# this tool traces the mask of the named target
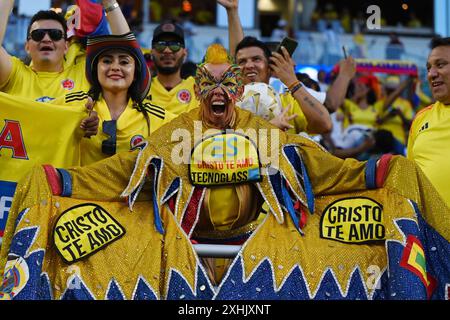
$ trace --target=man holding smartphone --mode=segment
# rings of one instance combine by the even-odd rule
[[[275,52],[271,52],[266,44],[259,40],[253,37],[245,37],[237,46],[235,52],[235,57],[237,64],[241,67],[244,79],[244,84],[255,82],[262,82],[268,84],[271,76],[279,78],[288,88],[289,92],[281,95],[282,106],[287,109],[290,121],[289,130],[293,133],[298,133],[304,131],[311,133],[325,133],[330,132],[332,125],[330,116],[326,108],[308,92],[297,78],[295,74],[293,61],[288,51],[283,47],[281,47],[281,53]]]

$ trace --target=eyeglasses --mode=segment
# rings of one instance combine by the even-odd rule
[[[102,142],[102,153],[109,155],[113,155],[116,153],[117,135],[117,121],[115,120],[110,120],[108,121],[103,121],[102,128],[103,126],[103,133],[104,133],[110,136],[110,137],[103,141]]]
[[[61,40],[64,36],[64,34],[62,30],[56,29],[36,29],[32,31],[31,30],[30,34],[27,39],[29,40],[30,38],[36,42],[40,41],[44,38],[47,33],[52,41],[57,41]]]
[[[177,41],[159,41],[152,44],[153,47],[157,52],[161,53],[168,47],[173,52],[177,52],[182,48],[185,46],[181,43]]]

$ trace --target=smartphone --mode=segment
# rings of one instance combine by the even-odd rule
[[[292,58],[292,56],[293,54],[298,45],[298,43],[296,40],[289,37],[285,37],[280,43],[277,48],[276,51],[277,53],[282,54],[281,48],[282,46],[286,48],[286,49]]]

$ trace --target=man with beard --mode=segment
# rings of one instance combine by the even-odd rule
[[[187,49],[185,48],[184,31],[179,25],[170,22],[166,22],[161,24],[154,30],[152,42],[152,55],[157,71],[157,76],[152,79],[150,94],[149,98],[153,104],[164,107],[167,110],[177,115],[190,110],[198,106],[198,102],[195,97],[193,89],[194,81],[193,76],[186,79],[181,78],[181,67],[187,55]]]
[[[193,88],[194,84],[194,78],[190,76],[184,80],[180,71],[184,61],[187,57],[187,50],[185,46],[185,40],[184,31],[181,26],[171,22],[163,22],[154,30],[152,42],[152,56],[157,72],[157,76],[153,77],[151,87],[149,98],[154,104],[162,107],[176,115],[190,110],[197,107],[199,103],[195,96]],[[231,52],[236,47],[238,40],[243,37],[243,32],[239,22],[238,9],[238,4],[237,0],[217,0],[217,3],[221,5],[226,9],[229,27],[229,37]]]
[[[325,106],[308,93],[297,78],[295,74],[293,61],[286,48],[282,48],[282,54],[275,52],[271,52],[267,45],[261,41],[253,37],[248,36],[238,43],[235,53],[236,62],[241,67],[245,85],[254,82],[262,82],[268,84],[271,76],[278,77],[289,89],[289,93],[281,94],[281,101],[283,108],[287,108],[288,114],[292,119],[289,132],[294,133],[305,131],[309,133],[328,133],[332,128],[331,118],[328,111]]]

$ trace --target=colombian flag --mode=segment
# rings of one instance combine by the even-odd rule
[[[426,288],[428,297],[429,299],[433,292],[436,287],[436,281],[431,275],[427,273],[426,268],[426,262],[425,253],[422,245],[419,239],[411,235],[408,235],[406,246],[403,252],[402,258],[400,262],[400,265],[413,273],[418,276]]]
[[[88,36],[92,36],[109,34],[108,24],[102,5],[92,0],[77,0],[76,5],[70,6],[67,10],[65,17],[67,21],[68,33],[69,38],[74,35],[80,38],[85,38]]]
[[[29,100],[13,96],[0,92],[0,217],[0,237],[2,236],[15,188],[16,183],[36,164],[51,164],[57,167],[67,167],[78,165],[80,156],[79,143],[83,133],[79,127],[81,120],[88,115],[84,106],[76,107],[59,106]]]
[[[362,59],[355,59],[356,63],[356,71],[360,73],[382,73],[396,75],[403,75],[418,76],[418,68],[416,64],[412,62],[405,61],[399,60],[384,60]],[[339,71],[339,65],[336,65],[331,72],[338,73]]]
[[[373,73],[375,72],[380,73],[384,73],[396,75],[406,75],[417,76],[418,72],[418,68],[417,65],[411,62],[399,60],[380,60],[360,59],[356,59],[357,67],[356,66],[357,72],[366,72]]]

